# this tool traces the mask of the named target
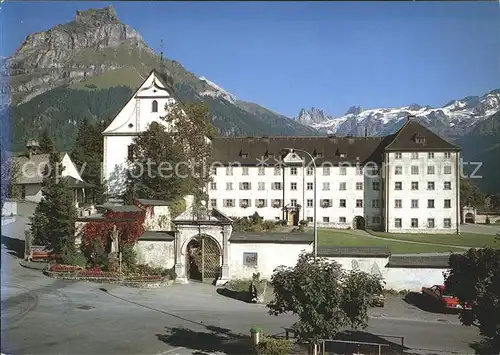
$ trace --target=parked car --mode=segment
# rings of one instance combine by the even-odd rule
[[[440,303],[439,304],[448,309],[456,309],[456,310],[464,308],[460,303],[459,299],[453,296],[446,293],[445,285],[435,285],[431,287],[422,287],[422,294],[429,297]],[[466,311],[471,309],[471,304],[465,304]]]

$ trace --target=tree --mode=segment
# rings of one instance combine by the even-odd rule
[[[458,298],[462,304],[469,303],[472,307],[472,311],[461,311],[460,318],[462,324],[469,326],[473,324],[477,324],[481,334],[484,338],[482,346],[486,354],[496,354],[500,353],[500,249],[484,248],[486,249],[471,249],[465,254],[452,254],[450,257],[450,270],[445,276],[445,286],[448,292]]]
[[[55,148],[52,138],[47,128],[45,128],[42,132],[40,138],[39,137],[40,152],[44,154],[48,154],[52,152]]]
[[[61,178],[63,167],[59,160],[59,153],[54,151],[50,155],[48,166],[45,168],[44,177],[42,184],[42,198],[35,210],[34,216],[31,219],[32,224],[31,228],[35,243],[47,246],[57,255],[70,255],[74,254],[75,229],[76,209],[73,201],[72,192],[65,179]]]
[[[382,285],[380,277],[357,271],[346,272],[339,264],[320,257],[315,263],[311,254],[301,254],[295,267],[288,267],[280,266],[274,272],[271,279],[275,297],[267,306],[270,314],[275,315],[290,312],[296,314],[299,320],[292,326],[298,338],[303,341],[318,344],[320,339],[330,339],[336,336],[342,328],[348,327],[358,328],[367,326],[368,316],[367,311],[376,296],[382,292]]]
[[[195,194],[195,204],[206,197],[204,190],[209,179],[208,167],[211,155],[211,147],[206,138],[213,137],[217,132],[208,119],[208,110],[206,106],[200,103],[182,104],[178,103],[168,107],[168,114],[162,118],[165,124],[152,123],[143,134],[134,139],[135,148],[133,164],[129,170],[125,200],[130,201],[138,197],[176,201],[188,194]]]
[[[466,206],[478,207],[484,205],[484,195],[476,185],[472,181],[468,179],[462,178],[460,181],[460,196],[461,220],[463,217],[463,208]],[[463,223],[463,220],[460,221]]]
[[[1,180],[0,187],[1,191],[0,193],[1,207],[3,210],[4,203],[7,197],[12,197],[13,184],[12,184],[18,172],[18,168],[13,162],[10,158],[7,151],[2,143],[0,143],[0,166]]]
[[[103,124],[90,124],[85,117],[79,125],[76,141],[73,149],[71,153],[71,158],[80,171],[82,179],[87,182],[94,185],[92,198],[95,203],[102,204],[104,201],[104,191],[105,187],[101,180],[101,164],[103,156],[103,141],[101,133],[104,129]]]

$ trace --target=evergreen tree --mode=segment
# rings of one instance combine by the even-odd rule
[[[46,154],[51,153],[55,148],[53,141],[49,132],[48,129],[44,129],[39,139],[40,151],[41,153]]]
[[[74,253],[75,229],[76,209],[73,202],[72,191],[65,180],[61,178],[63,167],[60,163],[60,154],[54,150],[50,155],[49,163],[44,172],[44,178],[42,184],[42,198],[35,211],[34,215],[31,219],[32,224],[31,228],[35,243],[47,246],[57,254],[70,255]]]
[[[83,180],[94,185],[93,192],[93,200],[99,204],[104,202],[104,186],[101,180],[101,164],[103,156],[103,141],[101,133],[104,129],[101,124],[90,124],[86,118],[80,123],[75,144],[70,156],[72,160],[79,170]]]

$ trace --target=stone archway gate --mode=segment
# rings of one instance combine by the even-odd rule
[[[208,235],[201,234],[193,238],[188,242],[186,251],[187,257],[187,277],[191,279],[198,280],[204,282],[211,281],[218,279],[220,275],[221,259],[222,254],[218,243],[215,239]]]
[[[204,214],[196,214],[189,209],[176,218],[173,222],[177,230],[175,240],[175,271],[177,275],[176,282],[187,282],[191,275],[186,271],[190,270],[189,259],[189,250],[192,245],[198,243],[199,250],[196,251],[198,255],[200,268],[199,279],[217,278],[216,283],[223,283],[229,280],[229,240],[232,230],[232,220],[221,212],[214,208],[208,211]]]

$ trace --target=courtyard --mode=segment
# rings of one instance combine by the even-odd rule
[[[261,326],[268,335],[279,334],[294,322],[294,315],[270,316],[263,305],[255,305],[224,297],[211,285],[193,283],[157,289],[138,289],[95,283],[54,280],[43,276],[39,271],[22,268],[19,264],[19,260],[3,246],[2,256],[2,352],[14,354],[72,354],[226,354],[248,353],[249,329],[253,326]],[[478,340],[477,329],[460,325],[457,315],[434,313],[405,302],[398,296],[389,296],[385,308],[375,308],[370,311],[369,327],[363,331],[375,334],[403,336],[408,353],[448,353],[453,352],[472,353],[471,344]]]

